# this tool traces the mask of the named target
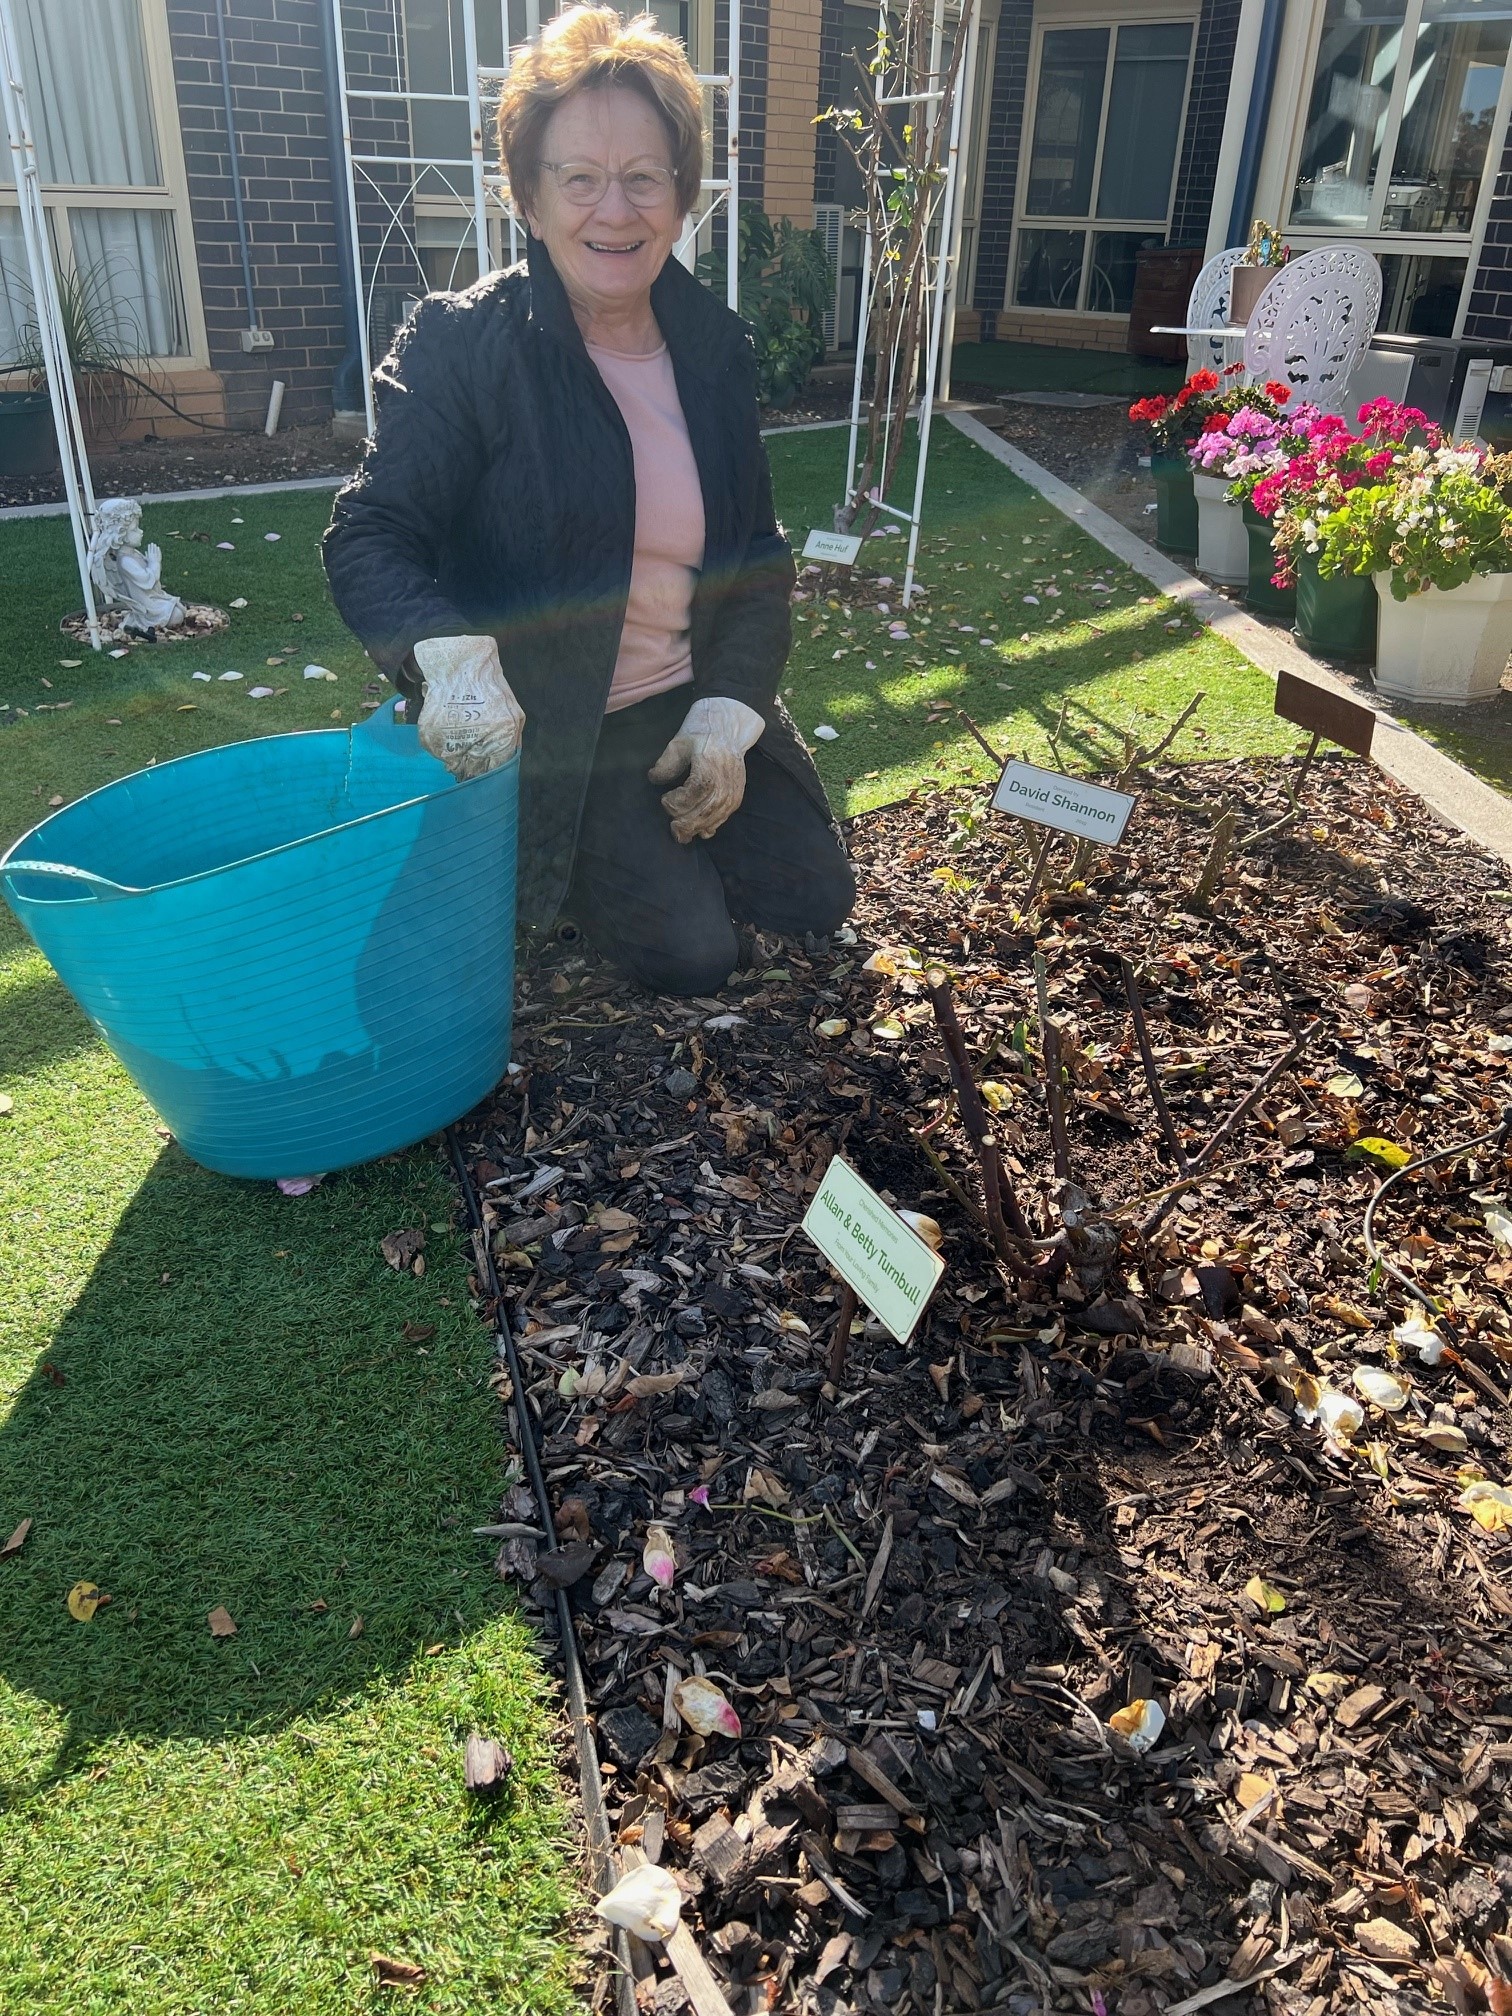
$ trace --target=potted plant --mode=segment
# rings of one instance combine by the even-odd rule
[[[107,452],[118,446],[123,429],[136,410],[144,382],[132,362],[144,352],[146,344],[124,329],[101,272],[76,268],[60,275],[57,284],[62,336],[73,372],[76,395],[89,452]],[[48,401],[41,334],[34,320],[20,334],[17,367],[27,373],[32,393]]]
[[[1354,488],[1320,526],[1320,553],[1356,577],[1370,580],[1380,606],[1375,685],[1389,697],[1461,705],[1496,695],[1512,651],[1512,455],[1495,455],[1472,444],[1439,443],[1399,447],[1372,458],[1371,480]]]
[[[1369,573],[1354,568],[1340,539],[1325,537],[1322,528],[1357,487],[1382,480],[1395,452],[1412,441],[1436,446],[1440,436],[1420,411],[1382,399],[1359,408],[1360,434],[1354,434],[1338,416],[1320,415],[1310,424],[1305,450],[1255,487],[1253,505],[1273,522],[1278,584],[1296,583],[1297,631],[1306,648],[1337,659],[1366,662],[1375,659],[1378,601]]]
[[[1247,324],[1264,289],[1290,257],[1290,248],[1282,242],[1276,228],[1256,218],[1253,223],[1247,249],[1231,273],[1230,316],[1235,324]]]
[[[1173,396],[1153,395],[1135,402],[1127,411],[1131,423],[1148,429],[1151,446],[1151,472],[1157,500],[1156,543],[1165,551],[1187,558],[1198,554],[1199,528],[1192,467],[1187,451],[1213,408],[1213,398],[1223,389],[1220,374],[1208,368],[1194,373]],[[1230,367],[1230,376],[1243,366]]]
[[[26,383],[0,390],[0,478],[46,475],[58,466],[58,451],[50,399],[45,390],[37,391]]]
[[[1288,577],[1278,578],[1271,519],[1254,504],[1256,488],[1305,451],[1319,422],[1329,428],[1339,423],[1307,404],[1285,414],[1271,414],[1252,401],[1227,418],[1223,427],[1204,435],[1196,446],[1208,471],[1228,480],[1227,499],[1240,510],[1246,537],[1247,576],[1243,590],[1249,606],[1268,614],[1293,617],[1296,604],[1295,583]],[[1267,388],[1273,393],[1285,393],[1285,387]]]
[[[1236,383],[1205,392],[1206,411],[1201,432],[1189,447],[1199,522],[1198,569],[1220,583],[1243,586],[1249,580],[1249,543],[1241,506],[1230,497],[1231,480],[1225,470],[1234,448],[1228,430],[1240,413],[1274,422],[1290,396],[1290,387],[1271,381],[1263,389]],[[1216,372],[1197,373],[1198,378],[1217,380]]]

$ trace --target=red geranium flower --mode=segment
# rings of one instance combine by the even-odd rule
[[[1211,414],[1204,420],[1202,432],[1208,434],[1224,430],[1228,423],[1228,416],[1220,412]]]
[[[1263,389],[1267,395],[1278,405],[1284,405],[1292,395],[1292,387],[1278,381],[1267,381]]]
[[[1184,390],[1194,395],[1210,393],[1219,389],[1220,381],[1219,374],[1211,369],[1203,369],[1193,374]]]

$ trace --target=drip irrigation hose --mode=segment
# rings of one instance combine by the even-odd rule
[[[1504,1146],[1512,1124],[1512,1106],[1508,1106],[1497,1126],[1471,1139],[1414,1159],[1393,1171],[1378,1186],[1366,1207],[1363,1224],[1363,1239],[1372,1269],[1379,1268],[1434,1316],[1442,1316],[1446,1313],[1437,1299],[1431,1296],[1381,1253],[1374,1240],[1373,1225],[1376,1210],[1388,1191],[1400,1180],[1436,1163],[1452,1159],[1493,1141]]]
[[[529,1408],[523,1373],[483,1220],[478,1195],[454,1127],[445,1129],[446,1144],[468,1214],[474,1252],[482,1285],[493,1301],[497,1352],[504,1359],[512,1385],[521,1450],[543,1527],[551,1533],[550,1503]],[[593,1880],[601,1895],[616,1881],[612,1837],[602,1793],[599,1758],[589,1715],[585,1682],[568,1595],[564,1588],[555,1591],[559,1637],[569,1713],[577,1756]],[[625,1933],[619,1931],[615,1943],[621,1966],[621,1996],[629,1983],[629,2010],[634,2011],[634,1985]]]

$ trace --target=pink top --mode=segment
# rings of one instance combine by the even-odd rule
[[[632,443],[637,503],[633,561],[627,609],[607,707],[610,713],[693,680],[689,629],[693,588],[704,557],[705,522],[699,477],[666,346],[648,355],[633,355],[588,344],[589,353],[619,407]]]

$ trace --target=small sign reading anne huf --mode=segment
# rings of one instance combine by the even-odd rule
[[[852,567],[858,557],[863,543],[860,536],[815,529],[810,531],[803,549],[803,558]]]
[[[1134,796],[1015,760],[1008,762],[992,801],[995,808],[1037,824],[1089,839],[1115,843],[1121,839],[1136,801]]]

